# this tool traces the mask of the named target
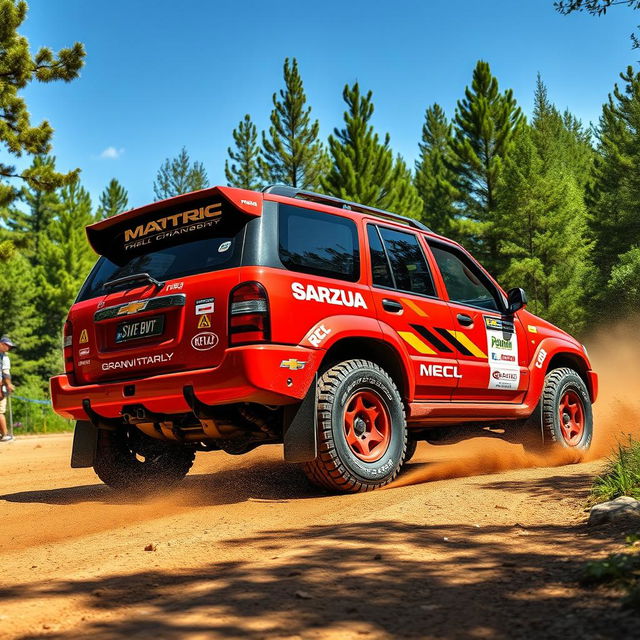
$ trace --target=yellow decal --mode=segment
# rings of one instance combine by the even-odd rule
[[[434,355],[437,353],[429,347],[414,334],[410,332],[398,331],[399,335],[409,344],[417,351],[422,354],[430,355]]]
[[[286,368],[290,370],[299,370],[304,368],[306,361],[299,361],[293,358],[288,360],[283,360],[280,365],[280,368]]]
[[[411,300],[402,298],[401,300],[418,315],[424,317],[428,317],[428,314],[424,311],[415,303]]]
[[[79,343],[82,344],[86,343],[89,341],[88,337],[88,333],[86,329],[83,329],[80,335]]]
[[[538,331],[537,327],[532,325],[528,325],[528,331],[531,333],[537,333]]]
[[[478,348],[476,344],[471,341],[464,333],[452,330],[447,331],[455,338],[465,347],[477,358],[487,359],[488,358],[486,354]]]
[[[211,328],[211,323],[209,315],[201,315],[198,324],[198,329]]]
[[[123,315],[133,314],[144,309],[147,305],[147,301],[138,301],[136,302],[132,302],[122,307],[118,311],[118,316]]]

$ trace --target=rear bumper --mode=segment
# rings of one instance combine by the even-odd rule
[[[66,375],[54,376],[50,382],[53,409],[67,419],[86,420],[90,418],[83,408],[83,401],[89,400],[93,411],[107,418],[119,418],[123,405],[142,404],[150,411],[163,414],[187,413],[191,410],[184,396],[184,387],[192,387],[198,399],[207,405],[221,405],[242,402],[252,402],[264,404],[283,405],[303,400],[325,351],[282,345],[252,345],[228,349],[222,363],[216,368],[184,371],[130,380],[78,386],[71,385]],[[296,360],[303,364],[301,369],[292,369],[281,364]]]

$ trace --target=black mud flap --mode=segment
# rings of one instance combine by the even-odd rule
[[[71,457],[71,468],[79,468],[91,467],[94,465],[97,447],[98,429],[89,421],[77,421],[75,427],[72,452]]]
[[[285,407],[284,426],[284,459],[288,462],[311,462],[317,457],[317,412],[316,401],[317,375],[301,403]]]

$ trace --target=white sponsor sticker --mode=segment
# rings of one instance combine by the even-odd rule
[[[195,315],[201,315],[210,314],[214,313],[215,303],[215,298],[208,298],[204,299],[196,300],[195,305]]]
[[[226,252],[231,246],[231,241],[226,241],[222,243],[221,243],[218,249],[218,252],[221,253]]]
[[[420,363],[420,376],[430,377],[451,378],[462,379],[463,375],[459,374],[457,366],[432,364],[428,365]]]
[[[209,350],[213,348],[217,345],[219,341],[218,337],[215,333],[211,332],[201,332],[192,337],[191,346],[196,350],[200,351],[204,351]]]
[[[151,356],[142,356],[126,359],[102,363],[101,367],[103,371],[127,369],[153,364],[161,364],[171,361],[174,354],[172,353],[164,353]]]
[[[514,324],[510,321],[489,316],[485,316],[485,323],[487,339],[488,357],[490,368],[489,389],[506,390],[517,390],[519,385],[520,373],[518,358],[518,344]]]
[[[293,297],[298,300],[314,301],[333,305],[367,309],[366,303],[361,293],[348,290],[324,287],[322,286],[316,287],[312,284],[304,285],[298,282],[292,282],[291,287]]]
[[[90,353],[90,348],[83,348],[79,350],[79,356],[82,357],[88,356]]]
[[[322,323],[318,328],[313,331],[307,338],[308,342],[314,347],[318,347],[325,338],[331,333],[331,329],[326,328]]]

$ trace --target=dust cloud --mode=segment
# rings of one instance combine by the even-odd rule
[[[415,460],[429,462],[405,473],[387,488],[391,488],[450,478],[489,474],[512,469],[559,466],[604,458],[610,455],[620,442],[624,444],[631,437],[640,437],[640,336],[637,331],[640,319],[628,320],[595,332],[585,340],[593,367],[599,377],[599,392],[594,408],[594,436],[592,446],[588,452],[582,453],[566,449],[560,449],[544,455],[525,451],[521,445],[510,443],[500,439],[479,437],[446,448],[445,458],[433,461],[433,456],[439,456],[438,447],[421,444],[418,450],[422,455]]]

